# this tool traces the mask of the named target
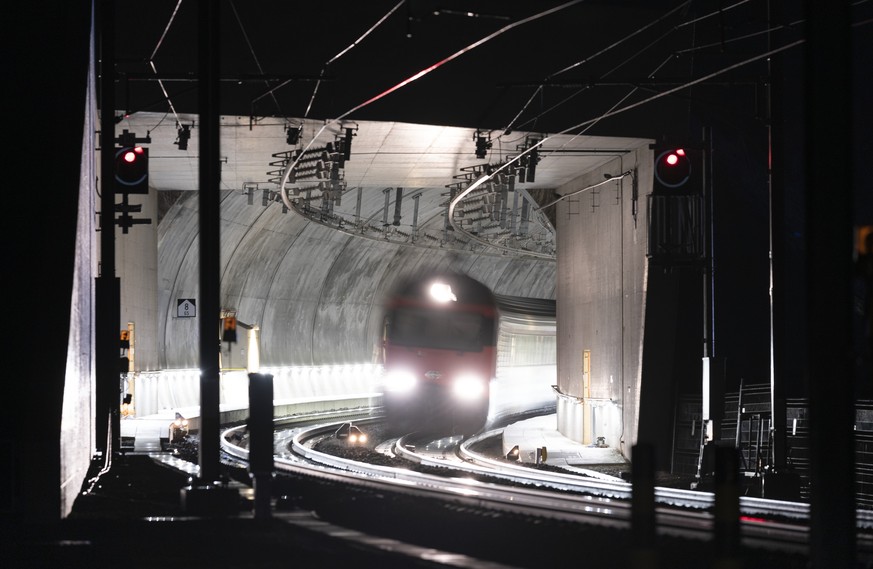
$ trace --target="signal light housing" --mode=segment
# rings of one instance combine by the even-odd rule
[[[697,262],[704,257],[704,211],[703,194],[704,152],[699,148],[653,145],[654,154],[652,192],[648,200],[648,246],[647,255],[652,261],[663,265],[674,266]]]
[[[667,191],[672,190],[677,190],[686,186],[691,178],[693,171],[691,158],[684,148],[670,148],[666,149],[656,150],[656,156],[654,166],[654,190],[657,194],[661,190]]]
[[[236,327],[237,329],[237,322],[236,317],[232,316],[226,316],[223,320],[223,333],[222,337],[223,341],[231,343],[235,343],[237,340]]]
[[[116,192],[126,194],[148,194],[148,149],[140,146],[124,146],[116,149],[115,158],[115,170]]]

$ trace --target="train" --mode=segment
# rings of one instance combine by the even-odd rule
[[[491,383],[496,374],[497,304],[494,295],[487,286],[466,275],[447,273],[409,280],[400,285],[389,298],[385,306],[381,347],[384,373],[383,398],[386,426],[392,435],[417,431],[437,432],[448,435],[472,435],[483,428],[488,416]]]
[[[380,345],[383,374],[383,407],[386,427],[391,435],[420,431],[447,436],[470,436],[481,431],[487,425],[499,365],[509,366],[520,345],[530,360],[530,342],[516,341],[525,337],[538,339],[533,352],[546,352],[545,358],[554,371],[554,301],[500,296],[472,277],[457,273],[440,273],[407,280],[396,288],[385,303]],[[552,380],[546,373],[542,398],[550,398]],[[543,351],[543,338],[548,345]]]

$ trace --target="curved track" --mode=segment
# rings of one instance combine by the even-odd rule
[[[490,458],[471,450],[482,438],[498,435],[499,431],[490,432],[464,442],[450,439],[431,445],[407,438],[394,441],[392,453],[416,464],[440,469],[439,473],[418,472],[411,468],[373,464],[345,458],[313,449],[314,442],[332,436],[339,424],[351,418],[346,417],[315,425],[294,427],[277,420],[275,467],[277,471],[331,479],[352,486],[438,499],[458,505],[539,518],[628,529],[631,522],[631,484],[618,480],[567,473],[541,471]],[[809,504],[740,497],[742,543],[746,546],[807,554],[809,541]],[[701,540],[712,540],[714,495],[708,493],[658,487],[655,491],[658,534]],[[873,557],[873,512],[858,512],[859,550]],[[247,449],[229,442],[228,430],[221,445],[226,452],[242,460],[247,459]],[[356,416],[355,423],[364,426],[380,420]]]

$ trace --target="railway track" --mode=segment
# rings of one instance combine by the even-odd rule
[[[452,508],[469,508],[498,515],[507,515],[552,523],[587,525],[622,531],[631,531],[631,484],[612,477],[583,475],[577,472],[550,472],[517,465],[478,453],[475,449],[486,437],[500,436],[499,430],[463,441],[450,438],[427,441],[410,436],[371,445],[396,459],[391,465],[376,464],[360,458],[354,460],[318,449],[320,441],[330,440],[341,422],[352,420],[366,430],[377,428],[379,419],[347,415],[314,425],[278,425],[274,440],[276,450],[275,465],[277,473],[313,477],[384,495],[392,493],[415,499],[433,500]],[[806,555],[809,547],[809,504],[740,497],[739,531],[742,546],[756,550]],[[672,488],[657,488],[655,492],[657,536],[707,543],[714,539],[713,494]],[[858,546],[865,557],[873,562],[873,512],[861,511],[858,516]],[[243,461],[246,454],[245,448],[223,443],[224,450]]]

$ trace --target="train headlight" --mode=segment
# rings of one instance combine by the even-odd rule
[[[479,399],[485,395],[485,383],[480,377],[473,375],[464,375],[457,378],[453,383],[452,388],[454,393],[459,399],[466,400],[474,400]]]
[[[362,444],[366,443],[367,439],[367,435],[362,432],[354,432],[349,434],[349,442],[353,444]]]
[[[430,286],[429,292],[433,300],[440,303],[446,303],[452,301],[457,301],[457,298],[449,284],[439,282],[435,282]]]
[[[411,391],[416,387],[417,381],[415,375],[411,372],[407,370],[392,370],[386,374],[385,379],[384,386],[386,390],[395,393],[406,393]]]

